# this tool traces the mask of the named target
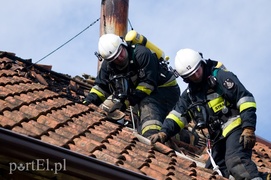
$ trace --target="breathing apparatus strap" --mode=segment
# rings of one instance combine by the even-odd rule
[[[135,61],[135,51],[136,45],[134,44],[128,43],[128,47],[127,50],[128,48],[129,61],[130,65],[133,64],[137,67],[139,67],[139,65],[137,61],[136,59]]]

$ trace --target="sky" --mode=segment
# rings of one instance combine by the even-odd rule
[[[204,58],[221,61],[230,70],[235,73],[243,84],[255,97],[257,104],[257,124],[256,135],[257,135],[271,142],[271,107],[269,102],[270,98],[271,80],[269,73],[271,50],[271,0],[265,0],[183,0],[173,1],[141,0],[129,0],[128,17],[132,26],[128,25],[128,31],[132,28],[163,50],[166,56],[170,57],[170,66],[174,67],[174,59],[177,51],[182,48],[190,48],[203,53]],[[97,49],[100,30],[100,21],[93,23],[100,18],[101,0],[42,0],[10,0],[1,2],[0,15],[1,19],[0,34],[0,51],[12,52],[24,59],[32,59],[33,63],[37,62],[41,64],[52,65],[54,71],[72,76],[81,75],[85,73],[93,76],[97,75],[98,60],[94,54]],[[186,88],[186,84],[178,77],[178,82],[182,92]],[[61,46],[75,36],[69,43]],[[81,35],[76,35],[82,31]]]

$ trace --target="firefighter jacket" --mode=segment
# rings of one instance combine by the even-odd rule
[[[256,103],[252,94],[247,90],[234,73],[221,68],[215,68],[218,62],[209,59],[202,63],[203,69],[203,79],[201,83],[188,82],[188,87],[182,94],[174,109],[169,113],[164,122],[161,131],[166,133],[168,137],[172,137],[187,125],[192,119],[197,124],[207,128],[211,139],[219,139],[228,136],[232,130],[238,127],[251,127],[255,128],[256,124]]]
[[[167,65],[160,63],[155,54],[152,53],[149,49],[144,46],[140,45],[134,45],[126,47],[128,51],[129,57],[129,63],[125,69],[120,69],[112,62],[103,61],[99,72],[97,78],[96,76],[94,87],[90,90],[90,94],[95,94],[97,105],[103,102],[109,95],[113,93],[114,89],[114,84],[110,83],[110,79],[116,75],[122,75],[128,77],[129,87],[128,99],[129,99],[131,105],[134,105],[138,103],[145,97],[149,95],[158,88],[162,87],[173,86],[177,85],[176,79],[173,73],[167,69]]]

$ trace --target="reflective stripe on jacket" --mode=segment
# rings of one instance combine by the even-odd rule
[[[90,93],[94,93],[103,101],[110,95],[107,93],[98,86],[96,85],[92,87],[90,91]]]
[[[185,126],[191,121],[193,116],[189,116],[188,107],[193,103],[199,103],[203,104],[206,108],[209,119],[208,123],[213,121],[209,118],[212,117],[220,122],[214,129],[218,131],[222,131],[222,136],[224,137],[228,135],[232,130],[241,125],[243,128],[248,126],[255,128],[256,124],[256,103],[253,96],[243,85],[239,80],[235,74],[231,72],[224,69],[220,69],[216,71],[215,82],[216,80],[215,86],[211,86],[210,82],[208,82],[208,78],[211,76],[215,66],[217,65],[214,61],[210,60],[206,60],[206,64],[203,62],[204,73],[203,82],[199,83],[189,83],[188,87],[191,91],[190,95],[185,91],[183,92],[179,101],[174,108],[170,113],[165,120],[163,125],[161,131],[165,132],[168,136],[174,136],[181,129]]]

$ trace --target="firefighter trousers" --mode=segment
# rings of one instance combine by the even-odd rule
[[[224,177],[229,178],[229,175],[232,175],[236,180],[251,179],[260,177],[257,167],[251,158],[252,154],[252,150],[250,149],[244,149],[243,144],[240,144],[239,141],[240,135],[242,134],[242,130],[241,127],[238,127],[229,135],[225,138],[223,138],[214,144],[212,148],[212,156],[214,160],[218,166]],[[212,168],[212,166],[209,160],[208,160],[206,164],[207,169],[208,168]]]
[[[165,87],[160,87],[142,100],[139,104],[139,109],[140,121],[138,127],[138,132],[145,137],[148,137],[153,134],[158,132],[161,129],[164,119],[173,108],[177,102],[179,98],[180,94],[180,89],[178,85],[173,86]]]

